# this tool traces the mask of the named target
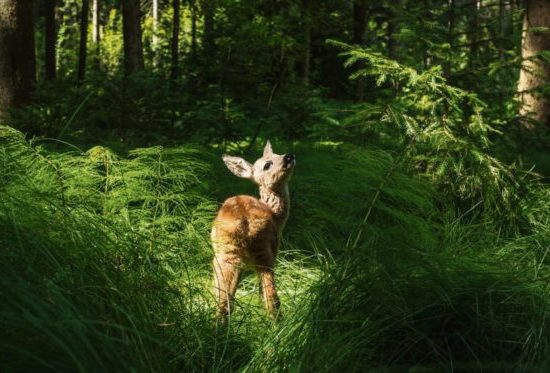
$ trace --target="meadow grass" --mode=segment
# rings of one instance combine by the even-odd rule
[[[414,170],[405,159],[380,148],[365,148],[329,142],[302,142],[274,145],[294,151],[299,164],[291,184],[292,208],[276,269],[284,319],[273,325],[262,308],[255,274],[246,275],[237,293],[236,310],[226,328],[215,326],[209,229],[217,208],[224,198],[239,193],[255,193],[253,186],[240,181],[223,168],[218,149],[198,146],[146,147],[119,153],[101,145],[84,150],[71,149],[56,150],[25,139],[21,133],[3,126],[0,130],[0,364],[8,370],[243,371],[390,371],[493,370],[542,371],[550,365],[550,286],[550,191],[535,181],[523,181],[523,195],[511,228],[509,219],[498,220],[498,213],[486,214],[484,200],[464,200],[458,205],[442,191],[446,184]],[[494,188],[508,181],[496,180]]]

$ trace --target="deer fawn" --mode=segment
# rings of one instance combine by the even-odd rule
[[[288,184],[296,162],[293,154],[278,155],[273,152],[269,140],[265,145],[262,158],[258,159],[253,165],[242,158],[224,155],[222,159],[231,172],[237,176],[251,180],[259,186],[260,199],[245,195],[240,195],[229,198],[224,202],[215,219],[211,233],[211,237],[215,254],[213,262],[215,287],[218,305],[218,317],[224,321],[231,312],[231,304],[239,282],[241,272],[244,265],[250,265],[258,272],[264,304],[271,318],[276,319],[278,316],[279,300],[276,292],[274,276],[274,266],[282,231],[288,218],[290,203]]]

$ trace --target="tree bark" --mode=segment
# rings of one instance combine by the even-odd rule
[[[475,0],[471,2],[471,9],[469,33],[470,40],[469,63],[470,67],[476,67],[479,63],[479,40],[478,35],[480,35],[480,21],[479,12],[481,8],[481,0]]]
[[[535,128],[533,121],[542,123],[550,129],[550,100],[536,91],[541,89],[544,85],[549,83],[550,75],[550,63],[536,57],[540,52],[550,50],[550,31],[534,30],[532,29],[541,27],[550,28],[550,2],[546,0],[526,0],[526,8],[523,23],[522,46],[522,57],[523,61],[518,83],[518,91],[520,98],[520,106],[519,113],[525,119],[524,126],[529,129]]]
[[[353,0],[353,30],[352,39],[353,43],[358,45],[363,46],[364,42],[364,38],[366,30],[367,20],[367,0]],[[364,100],[365,82],[363,79],[359,79],[355,88],[355,95],[356,100],[360,102]]]
[[[153,35],[152,40],[154,49],[158,44],[158,37],[157,32],[158,34],[159,13],[159,5],[158,0],[153,0],[152,3],[152,7],[153,7],[152,11],[153,17]]]
[[[447,28],[447,38],[450,48],[450,55],[445,61],[443,65],[443,74],[445,78],[449,81],[451,73],[452,60],[453,52],[455,25],[455,0],[448,0],[448,8],[447,13],[448,11]]]
[[[402,0],[396,0],[389,5],[388,14],[388,54],[391,59],[398,60],[398,55],[399,43],[395,36],[399,31],[399,26],[397,20],[398,15],[401,11]]]
[[[100,10],[100,5],[99,0],[93,0],[92,7],[92,42],[94,46],[94,63],[95,67],[99,70],[101,63],[101,33]]]
[[[427,21],[429,23],[432,19],[432,5],[431,0],[423,0],[423,20]],[[432,57],[427,44],[425,44],[424,63],[425,68],[427,69],[431,66],[432,62]]]
[[[159,0],[152,0],[153,29],[152,40],[153,62],[154,67],[159,65],[159,39],[158,35],[159,19]]]
[[[190,1],[191,9],[191,57],[192,61],[196,61],[197,49],[197,15],[196,0],[192,0]]]
[[[86,67],[87,49],[88,22],[89,4],[89,0],[83,0],[82,3],[80,23],[80,40],[79,47],[78,70],[77,81],[80,82],[84,81]]]
[[[56,80],[56,51],[57,35],[55,15],[56,0],[45,0],[45,11],[44,15],[45,19],[45,36],[44,41],[45,59],[44,57],[45,76],[46,80],[51,81]]]
[[[93,31],[92,36],[92,41],[96,46],[97,47],[99,53],[99,45],[101,37],[100,32],[100,9],[99,0],[93,0],[92,8],[92,27]]]
[[[32,1],[4,0],[0,2],[0,119],[7,119],[12,108],[19,107],[29,102],[36,83],[36,73],[34,39],[34,34],[32,14]]]
[[[123,33],[124,53],[124,60],[125,74],[128,76],[138,71],[143,70],[144,66],[143,50],[142,45],[141,17],[139,0],[122,0]]]
[[[171,79],[176,80],[179,75],[179,66],[178,62],[179,56],[179,44],[180,22],[180,0],[173,0],[173,25],[172,29],[171,52]]]
[[[362,45],[364,41],[364,35],[366,30],[367,0],[354,0],[353,5],[353,33],[352,40],[354,44]]]
[[[304,51],[300,74],[303,84],[307,86],[309,84],[309,80],[311,60],[311,41],[312,19],[311,8],[312,4],[312,0],[302,0],[302,3],[304,15]]]
[[[207,55],[213,51],[214,47],[214,17],[216,5],[214,0],[203,0],[204,27],[203,32],[203,44],[205,51]]]

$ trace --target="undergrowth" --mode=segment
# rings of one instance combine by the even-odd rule
[[[413,173],[406,162],[384,151],[334,143],[276,145],[296,152],[299,167],[291,184],[293,208],[277,269],[285,319],[278,325],[272,325],[261,308],[255,276],[246,277],[237,294],[237,309],[227,329],[215,327],[211,287],[209,229],[219,200],[243,190],[222,167],[217,151],[195,146],[141,148],[122,155],[100,145],[87,150],[52,151],[39,142],[27,141],[20,132],[2,127],[0,155],[1,299],[1,365],[12,370],[47,368],[54,370],[176,370],[325,371],[414,366],[435,370],[452,368],[543,369],[550,355],[548,318],[550,310],[550,296],[548,287],[550,199],[546,188],[532,184],[522,206],[523,234],[503,234],[492,221],[479,218],[475,204],[465,215],[441,206],[453,206],[442,200],[431,183]]]
[[[278,325],[270,322],[262,309],[255,276],[246,276],[237,293],[236,306],[227,328],[215,325],[209,229],[221,200],[239,193],[257,193],[252,185],[238,180],[225,169],[220,158],[223,149],[252,158],[260,153],[262,121],[249,149],[232,141],[231,120],[224,122],[229,135],[211,146],[189,144],[118,149],[104,143],[81,149],[63,139],[29,138],[9,127],[0,127],[0,365],[7,370],[152,371],[372,371],[443,370],[546,371],[550,366],[550,287],[550,191],[534,175],[499,160],[490,147],[498,131],[483,119],[484,105],[476,96],[448,85],[437,68],[420,73],[374,53],[342,45],[349,65],[360,64],[356,77],[372,76],[388,92],[383,104],[363,102],[341,116],[322,112],[307,141],[274,141],[276,151],[296,153],[297,169],[290,185],[292,206],[276,268],[284,318]],[[72,124],[73,116],[60,115],[54,129],[59,136]]]

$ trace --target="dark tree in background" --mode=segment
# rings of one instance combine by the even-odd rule
[[[179,44],[180,22],[180,0],[173,0],[173,17],[172,28],[171,51],[171,79],[174,80],[178,78],[179,74]]]
[[[78,65],[78,69],[77,82],[83,82],[86,70],[87,46],[88,26],[89,0],[82,0],[82,4],[80,16],[80,33],[79,50]]]
[[[35,86],[36,74],[34,37],[32,1],[4,0],[0,2],[0,118],[5,119],[8,115],[10,108],[18,107],[29,102]]]
[[[123,39],[124,45],[124,60],[125,74],[130,75],[138,71],[143,70],[144,66],[144,62],[142,42],[141,19],[140,0],[122,0]]]
[[[154,56],[153,59],[153,64],[158,67],[159,61],[159,35],[158,37],[159,29],[160,13],[159,4],[159,0],[152,0],[152,22],[153,20],[152,29],[152,39],[151,44],[152,42],[151,48],[153,51]]]
[[[353,23],[352,42],[357,45],[364,46],[364,41],[367,24],[367,16],[368,6],[366,0],[353,0]],[[359,80],[357,84],[355,92],[357,101],[364,101],[364,93],[365,85],[363,80]]]
[[[191,40],[191,54],[190,58],[192,62],[196,60],[197,50],[197,10],[196,1],[198,0],[190,0],[191,24],[191,36],[190,34]]]
[[[353,24],[352,43],[359,45],[364,45],[364,38],[366,30],[367,22],[367,12],[368,8],[366,0],[353,0]]]
[[[55,16],[56,0],[44,0],[45,35],[44,41],[45,57],[45,76],[47,80],[53,81],[56,77],[56,54],[57,32],[56,21]]]
[[[204,19],[203,22],[203,47],[206,54],[210,54],[214,48],[214,37],[215,39],[214,30],[214,18],[216,7],[216,0],[202,0],[202,10]]]
[[[548,92],[549,75],[547,59],[548,53],[548,1],[536,0],[382,0],[377,2],[365,0],[327,1],[299,0],[63,0],[3,1],[3,8],[16,5],[26,9],[24,18],[36,17],[36,31],[27,27],[14,37],[20,38],[29,33],[39,40],[37,62],[45,73],[39,75],[38,95],[42,93],[42,81],[57,81],[43,86],[62,96],[64,82],[78,78],[79,87],[88,87],[102,94],[107,86],[126,91],[109,93],[119,98],[125,96],[124,112],[135,114],[136,128],[171,131],[174,124],[186,136],[208,128],[226,139],[244,137],[257,138],[257,128],[265,129],[271,126],[289,139],[316,130],[317,115],[325,105],[353,101],[359,104],[382,104],[402,88],[387,81],[382,84],[367,74],[350,81],[350,75],[369,64],[362,59],[345,68],[340,49],[326,40],[333,40],[355,45],[387,57],[420,72],[438,68],[450,84],[474,93],[485,103],[490,119],[514,127],[519,113],[527,127],[538,121],[548,123],[549,111],[544,91]],[[112,128],[123,127],[123,116],[114,111],[105,114],[96,109],[97,117],[89,116],[90,127],[107,122],[112,123]],[[129,86],[116,81],[139,71],[145,71]],[[80,105],[82,97],[77,93],[67,106],[69,112]],[[17,70],[34,63],[34,58],[25,58]],[[525,25],[522,50],[521,20]],[[268,124],[257,125],[258,118],[263,118]],[[9,31],[2,34],[4,41],[11,36]],[[524,60],[521,74],[518,64],[520,59]],[[64,119],[56,118],[50,123],[61,123]],[[22,76],[6,72],[5,77]]]
[[[97,66],[100,66],[101,38],[100,8],[100,4],[99,0],[93,0],[92,7],[92,42],[94,47],[95,55],[95,61]]]
[[[523,24],[522,57],[524,60],[520,74],[518,85],[518,92],[520,96],[520,114],[525,117],[542,123],[550,129],[550,100],[541,91],[543,85],[548,84],[550,77],[550,63],[547,56],[541,59],[540,53],[544,51],[550,51],[550,11],[550,1],[546,0],[526,0],[526,7]],[[532,128],[533,124],[528,121],[524,121],[526,128]]]
[[[395,38],[399,31],[398,20],[404,10],[402,7],[403,0],[397,0],[393,2],[390,2],[387,10],[388,12],[388,24],[387,28],[388,36],[388,56],[393,59],[398,59],[399,41]],[[448,0],[451,2],[454,0]]]
[[[312,22],[312,0],[302,0],[303,13],[304,31],[304,43],[303,41],[304,49],[301,70],[301,78],[304,85],[308,85],[311,66],[311,44]]]

